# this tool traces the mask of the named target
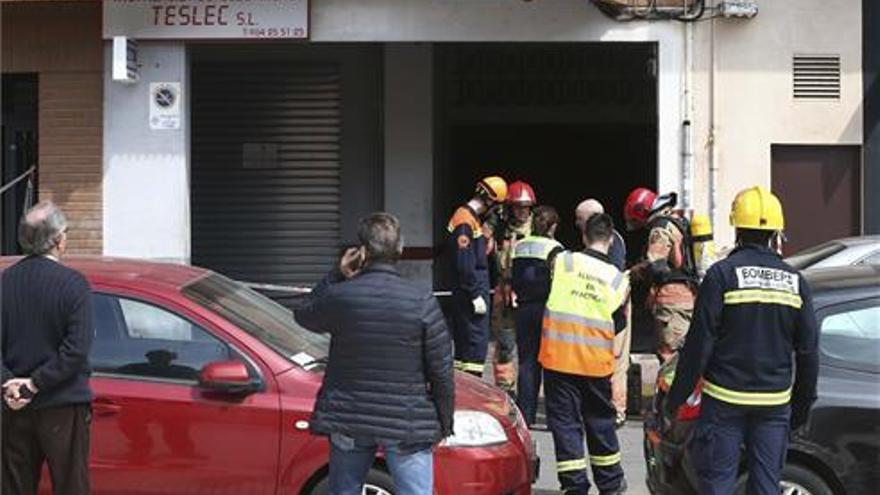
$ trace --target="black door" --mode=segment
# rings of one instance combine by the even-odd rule
[[[36,185],[33,180],[35,173],[11,185],[18,178],[37,163],[37,76],[33,74],[3,74],[2,79],[2,137],[3,149],[0,173],[3,191],[0,201],[0,217],[2,221],[0,232],[0,250],[3,255],[20,253],[17,238],[18,222],[23,212],[35,199]]]

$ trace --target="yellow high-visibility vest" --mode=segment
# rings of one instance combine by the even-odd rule
[[[570,374],[594,377],[603,377],[611,375],[614,369],[613,343],[615,334],[612,314],[626,301],[629,285],[628,276],[620,271],[613,265],[587,254],[566,251],[559,254],[555,260],[551,290],[546,306],[543,320],[539,359],[544,368]]]
[[[540,236],[527,236],[516,243],[513,253],[513,259],[534,258],[534,259],[547,260],[548,256],[554,249],[563,247],[560,243],[554,239]]]

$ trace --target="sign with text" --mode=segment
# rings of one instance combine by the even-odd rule
[[[178,82],[161,82],[157,83],[150,83],[150,107],[149,124],[151,130],[175,130],[180,129],[181,111],[181,84]]]
[[[142,40],[157,39],[308,39],[309,0],[105,0],[103,11],[103,35],[106,40],[120,35]]]

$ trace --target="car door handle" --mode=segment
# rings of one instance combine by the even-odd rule
[[[96,416],[110,416],[119,414],[121,410],[121,406],[112,401],[104,400],[97,400],[92,404],[93,411]]]

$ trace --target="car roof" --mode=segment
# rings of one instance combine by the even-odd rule
[[[839,243],[848,246],[855,246],[860,245],[880,243],[880,235],[872,235],[868,236],[851,237],[836,239],[830,242]]]
[[[814,293],[830,291],[866,288],[880,288],[880,266],[874,265],[857,265],[826,268],[806,269],[803,274]]]
[[[134,282],[158,286],[173,290],[178,290],[192,282],[210,274],[209,270],[186,265],[155,261],[99,256],[70,255],[63,258],[63,264],[82,273],[88,279],[93,282],[97,281],[128,284]],[[20,257],[2,256],[0,260],[0,272],[22,258]]]

